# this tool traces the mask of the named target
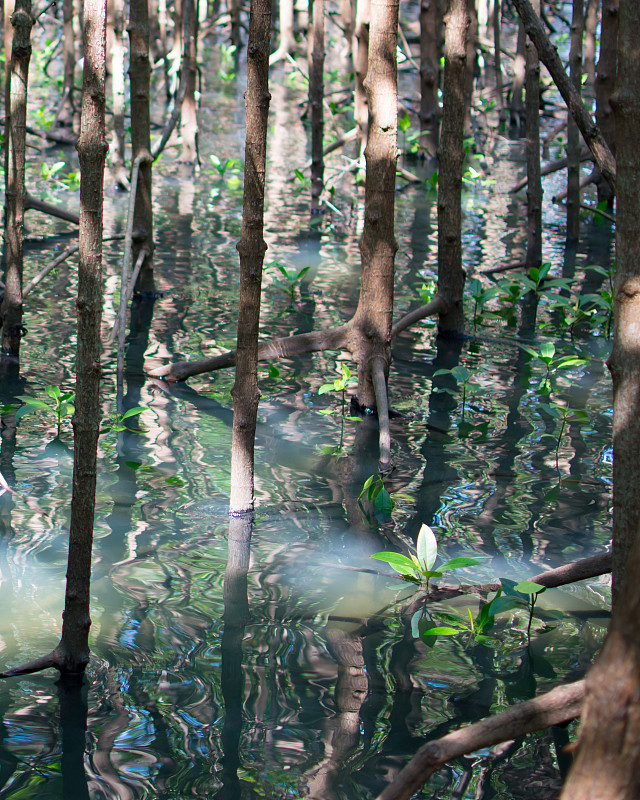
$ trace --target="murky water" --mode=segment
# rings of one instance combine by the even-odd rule
[[[543,594],[541,610],[561,611],[560,620],[536,617],[528,643],[524,610],[500,616],[488,645],[460,634],[429,646],[411,633],[418,596],[370,554],[385,549],[407,550],[423,522],[435,530],[443,558],[471,554],[481,563],[441,582],[489,584],[504,576],[515,581],[606,548],[610,534],[610,402],[605,325],[563,326],[554,304],[562,289],[542,293],[535,324],[530,302],[493,300],[474,325],[474,301],[468,301],[469,341],[437,341],[428,320],[397,337],[390,384],[395,471],[385,482],[397,506],[381,520],[357,503],[364,481],[377,470],[377,431],[371,421],[340,419],[340,397],[317,390],[336,377],[336,353],[316,354],[279,362],[276,377],[263,365],[256,457],[258,507],[253,531],[231,528],[227,515],[231,430],[230,371],[207,375],[176,387],[144,380],[142,370],[175,359],[202,357],[234,345],[242,181],[233,164],[222,176],[210,157],[242,159],[242,77],[224,83],[217,77],[218,51],[211,47],[202,100],[202,170],[196,179],[169,154],[155,166],[158,301],[135,304],[128,353],[127,407],[144,404],[139,431],[101,436],[93,590],[92,662],[83,691],[59,685],[54,674],[41,674],[0,683],[0,798],[338,797],[353,800],[377,795],[423,742],[566,680],[582,677],[604,635],[608,592],[605,579]],[[267,269],[262,320],[265,337],[334,325],[349,318],[357,302],[361,200],[353,194],[343,155],[332,156],[327,175],[339,213],[309,217],[306,189],[292,176],[307,158],[298,105],[304,90],[296,74],[279,67],[274,80],[267,211],[268,260],[311,269],[291,299],[275,283],[276,269]],[[50,650],[57,642],[62,604],[72,463],[69,421],[57,440],[52,417],[25,415],[16,427],[5,414],[0,469],[15,490],[38,507],[6,493],[0,497],[0,663],[13,666]],[[470,275],[522,256],[525,240],[523,198],[507,192],[522,168],[522,145],[494,134],[475,167],[496,185],[470,178],[464,196],[465,267]],[[546,792],[567,765],[561,751],[568,732],[556,730],[513,743],[506,751],[463,759],[437,774],[419,794],[426,798],[532,798],[537,780]],[[2,382],[2,404],[19,394],[42,397],[48,383],[73,388],[75,269],[65,265],[29,297],[23,371],[19,383]],[[397,192],[397,316],[418,303],[418,291],[436,274],[436,196],[420,186]],[[606,284],[587,265],[610,266],[611,231],[585,217],[582,242],[574,253],[564,247],[562,211],[545,200],[545,259],[586,294]],[[64,248],[66,224],[30,216],[29,276],[50,259],[54,232]],[[120,243],[105,245],[105,336],[117,309]],[[557,358],[577,354],[589,362],[551,372],[516,343],[536,348],[554,342]],[[106,185],[105,236],[124,231],[127,199]],[[73,208],[77,194],[39,176],[36,158],[29,179],[33,192]],[[430,603],[431,614],[476,612],[482,597],[474,593]],[[114,411],[114,352],[105,345],[104,420]],[[460,366],[471,372],[463,404],[460,382],[435,372]],[[44,160],[66,160],[74,170],[72,150],[53,150]],[[569,410],[563,431],[552,403]],[[562,177],[544,186],[551,197]]]

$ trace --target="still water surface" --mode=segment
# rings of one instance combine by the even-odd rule
[[[468,301],[469,340],[440,342],[428,320],[396,340],[390,386],[395,471],[385,483],[397,505],[391,517],[363,513],[357,500],[365,480],[377,471],[377,430],[371,420],[341,419],[338,395],[317,393],[321,385],[336,378],[336,352],[278,362],[277,377],[263,365],[256,456],[257,513],[252,531],[228,521],[232,373],[201,376],[176,387],[143,379],[143,371],[170,360],[209,355],[234,344],[238,274],[235,246],[240,232],[241,176],[233,165],[221,176],[210,157],[242,159],[241,79],[220,82],[213,53],[203,97],[201,141],[203,167],[197,178],[169,155],[155,167],[158,300],[134,302],[127,356],[126,408],[143,405],[138,431],[101,436],[93,588],[92,661],[83,690],[62,686],[48,673],[0,683],[0,797],[5,798],[360,798],[375,797],[426,740],[584,674],[605,632],[608,592],[606,580],[544,593],[541,608],[562,612],[559,619],[535,619],[528,643],[524,611],[500,616],[490,644],[478,644],[466,636],[440,637],[432,648],[413,635],[411,619],[424,603],[371,554],[387,548],[406,552],[424,522],[435,530],[443,557],[474,556],[481,564],[443,580],[450,585],[520,579],[607,548],[610,534],[610,388],[604,364],[609,348],[603,325],[568,330],[551,304],[564,290],[542,294],[535,322],[531,302],[489,304],[504,315],[474,321],[473,300]],[[290,178],[307,157],[297,105],[304,89],[281,66],[273,90],[267,213],[268,262],[279,260],[291,270],[312,267],[291,299],[276,285],[277,269],[266,269],[262,319],[264,335],[286,335],[347,320],[357,304],[361,207],[339,153],[328,164],[338,213],[309,217],[306,189]],[[50,650],[57,643],[63,594],[72,464],[70,427],[57,439],[51,418],[3,416],[1,472],[18,493],[37,501],[38,509],[7,493],[0,497],[0,662],[14,666]],[[475,166],[497,183],[469,180],[464,193],[464,255],[469,278],[499,263],[521,259],[525,240],[523,197],[507,191],[522,170],[522,144],[494,134]],[[567,731],[556,730],[464,759],[438,773],[419,794],[424,798],[546,798],[565,768]],[[1,384],[3,405],[20,395],[42,396],[48,383],[73,388],[75,274],[71,266],[55,272],[29,299],[21,380]],[[419,303],[418,290],[436,275],[436,196],[420,186],[397,192],[397,317]],[[579,247],[565,248],[562,211],[545,201],[544,250],[556,276],[574,280],[566,294],[598,291],[606,284],[587,265],[610,267],[611,231],[585,218]],[[33,217],[27,259],[29,277],[66,243],[65,224]],[[117,309],[120,244],[105,245],[105,338]],[[557,356],[578,354],[586,363],[551,374],[515,341],[534,347],[554,341]],[[124,231],[127,199],[106,186],[105,236]],[[483,597],[476,592],[428,602],[431,614],[476,612]],[[73,208],[77,194],[40,177],[35,159],[31,184],[42,196]],[[105,345],[104,425],[114,411],[114,352]],[[460,366],[471,373],[463,404],[460,382],[438,371]],[[565,428],[542,404],[555,403],[588,415],[568,414]],[[74,163],[72,150],[60,150],[53,157]],[[560,176],[544,186],[550,197],[562,182]]]

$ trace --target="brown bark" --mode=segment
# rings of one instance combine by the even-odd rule
[[[279,35],[279,45],[276,51],[270,57],[270,64],[274,64],[283,59],[289,54],[293,53],[296,45],[294,35],[294,0],[279,0],[279,24],[280,28]]]
[[[526,265],[527,269],[540,267],[542,260],[542,203],[543,195],[541,179],[539,106],[540,98],[540,66],[537,51],[532,41],[528,37],[525,49],[526,61],[526,142],[527,175],[527,246]],[[532,0],[535,13],[540,14],[540,0]]]
[[[408,800],[428,778],[449,762],[459,757],[550,726],[564,723],[579,716],[584,695],[584,680],[558,687],[549,692],[531,700],[514,705],[505,711],[460,729],[423,745],[409,763],[389,786],[378,796],[377,800]]]
[[[609,364],[613,379],[614,405],[613,615],[607,639],[595,665],[587,676],[587,693],[577,756],[562,795],[563,800],[635,800],[640,794],[640,598],[640,497],[637,490],[640,477],[640,358],[638,346],[638,315],[640,311],[640,186],[637,179],[640,163],[637,139],[640,122],[640,52],[637,46],[640,29],[640,7],[635,0],[621,0],[618,52],[619,75],[612,101],[616,116],[618,172],[614,335],[613,349]]]
[[[513,0],[527,33],[535,44],[541,61],[545,65],[577,124],[605,179],[615,192],[616,169],[615,160],[599,129],[594,123],[589,112],[576,92],[562,65],[556,49],[552,46],[545,32],[539,17],[534,12],[528,0]]]
[[[240,18],[242,5],[241,0],[227,0],[228,9],[230,18],[230,38],[233,45],[239,49],[241,45],[241,20]]]
[[[367,93],[369,112],[368,136],[366,149],[365,220],[360,245],[362,266],[360,296],[357,310],[350,324],[355,335],[353,353],[358,366],[357,399],[363,408],[376,408],[376,400],[371,375],[372,361],[380,357],[385,363],[384,373],[387,378],[391,358],[390,337],[393,314],[394,264],[397,245],[394,234],[396,160],[397,156],[397,71],[396,54],[399,4],[397,0],[372,0],[370,10],[369,66],[364,86]]]
[[[567,212],[566,235],[568,240],[577,240],[579,236],[580,190],[580,135],[576,122],[568,111],[567,140],[567,154],[568,162],[567,185]],[[584,24],[584,0],[573,0],[573,10],[571,26],[570,61],[570,80],[576,92],[580,97],[582,82],[582,43]]]
[[[31,14],[31,0],[18,0],[11,18],[13,28],[12,45],[9,71],[8,94],[6,98],[5,137],[5,222],[4,229],[5,251],[5,292],[0,312],[0,321],[2,325],[2,349],[0,357],[15,361],[19,360],[20,341],[24,331],[22,297],[25,187],[25,150],[28,74],[31,51],[30,35],[34,20]]]
[[[462,266],[461,229],[461,199],[463,154],[463,136],[465,105],[466,40],[469,23],[466,0],[449,0],[445,23],[443,108],[439,152],[438,195],[438,294],[446,305],[446,310],[439,315],[439,331],[446,335],[461,335],[464,329],[462,298],[465,275]]]
[[[494,55],[494,63],[496,87],[496,93],[500,109],[504,110],[504,96],[502,66],[501,41],[501,16],[502,0],[494,0],[493,11],[493,33]]]
[[[153,271],[153,254],[154,248],[153,233],[152,184],[152,158],[150,150],[150,119],[149,100],[150,84],[149,35],[148,0],[132,0],[130,7],[130,16],[128,28],[130,43],[131,126],[132,162],[141,161],[135,197],[132,259],[135,264],[143,251],[145,253],[135,289],[139,293],[152,294],[155,290]]]
[[[474,80],[474,75],[476,64],[476,42],[478,26],[478,22],[476,4],[476,0],[467,0],[467,10],[469,21],[466,38],[466,48],[467,52],[466,65],[465,94],[465,110],[464,133],[465,137],[470,137],[472,134],[471,110]]]
[[[78,322],[76,368],[76,409],[73,420],[74,436],[74,464],[66,596],[61,640],[56,651],[62,662],[61,671],[83,672],[89,659],[90,595],[91,561],[95,499],[97,445],[100,417],[99,397],[101,345],[100,329],[102,306],[102,220],[104,165],[107,151],[105,132],[106,14],[106,0],[83,0],[84,54],[83,93],[80,136],[77,145],[81,169],[78,294],[77,305]]]
[[[324,185],[324,160],[323,153],[324,119],[323,107],[324,97],[324,0],[310,0],[311,51],[309,57],[309,104],[311,111],[311,204],[312,210],[319,211],[320,200]]]
[[[245,168],[242,231],[237,247],[240,257],[240,288],[235,382],[232,390],[233,408],[230,514],[241,514],[252,510],[254,501],[254,446],[258,403],[260,395],[257,380],[258,342],[262,273],[264,254],[266,250],[263,234],[267,131],[270,96],[268,86],[269,59],[271,24],[271,0],[252,0],[251,4],[247,64]]]
[[[438,97],[440,53],[440,23],[439,4],[438,0],[421,0],[420,5],[420,87],[421,91],[420,100],[420,153],[434,159],[437,154],[439,126],[439,108]]]

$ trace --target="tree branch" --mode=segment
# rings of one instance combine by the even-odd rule
[[[423,745],[391,784],[378,796],[377,800],[408,800],[426,780],[448,762],[469,753],[501,743],[550,726],[567,722],[580,715],[585,694],[585,680],[557,687],[549,692],[531,700],[517,704],[502,712],[460,729]]]

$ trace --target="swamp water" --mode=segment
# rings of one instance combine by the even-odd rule
[[[561,612],[559,620],[536,615],[528,642],[525,610],[500,615],[487,645],[465,635],[439,638],[432,646],[413,635],[421,597],[370,554],[383,550],[408,550],[424,522],[436,531],[442,559],[472,555],[481,564],[434,582],[449,585],[521,579],[605,549],[610,539],[611,415],[606,321],[592,318],[570,329],[554,302],[607,289],[607,279],[587,266],[611,267],[612,231],[585,217],[578,249],[565,249],[562,211],[545,200],[544,259],[573,285],[544,289],[537,305],[521,284],[516,301],[494,297],[483,308],[468,297],[468,341],[440,342],[431,321],[422,322],[396,339],[390,385],[394,471],[385,484],[396,504],[391,516],[357,504],[364,481],[377,472],[377,429],[371,420],[341,419],[338,393],[319,394],[320,386],[337,378],[336,353],[320,353],[263,366],[256,453],[257,512],[251,538],[227,519],[231,431],[230,371],[201,376],[177,387],[144,379],[142,371],[174,359],[206,357],[234,345],[242,182],[239,167],[226,159],[242,159],[243,77],[222,82],[215,52],[203,86],[200,141],[203,167],[196,180],[168,154],[154,168],[157,282],[161,298],[134,302],[128,347],[125,407],[145,406],[137,431],[101,435],[92,599],[92,660],[83,690],[62,686],[51,673],[0,682],[0,798],[14,798],[360,798],[375,797],[425,741],[585,673],[606,632],[609,582],[602,579],[543,594],[540,609]],[[262,322],[265,337],[337,325],[350,317],[357,302],[361,209],[342,155],[333,155],[327,177],[338,212],[309,217],[306,186],[293,176],[308,157],[298,109],[305,87],[280,67],[273,80],[266,221],[267,257],[294,272],[312,267],[290,296],[277,283],[277,266],[266,270]],[[68,419],[57,439],[53,417],[4,415],[0,469],[15,491],[34,500],[47,517],[6,491],[0,498],[0,663],[11,667],[49,651],[58,641],[63,598],[73,446]],[[522,168],[523,145],[496,134],[485,141],[464,189],[464,254],[468,290],[481,270],[522,258],[525,237],[523,197],[507,193]],[[548,798],[566,766],[567,731],[558,729],[460,760],[439,772],[418,794],[425,798]],[[20,380],[3,379],[0,403],[7,405],[19,394],[43,398],[47,384],[73,389],[75,271],[67,265],[54,272],[29,298]],[[420,186],[397,192],[397,317],[419,303],[419,292],[436,271],[436,195]],[[30,191],[71,208],[78,198],[56,181],[75,168],[72,150],[54,150],[32,161]],[[50,259],[53,243],[64,249],[66,225],[31,215],[26,269],[29,278]],[[116,317],[121,244],[105,244],[105,338]],[[106,182],[105,236],[124,232],[127,201]],[[480,593],[429,601],[431,615],[478,613]],[[114,351],[105,346],[104,401],[105,426],[114,410]],[[38,177],[40,159],[69,162],[56,179]],[[546,342],[555,344],[551,369],[515,342],[539,352]],[[509,273],[481,280],[483,289],[516,278]],[[545,179],[545,198],[561,186],[561,177]],[[585,359],[574,367],[556,368],[563,355]],[[470,371],[463,398],[464,373],[435,374],[460,367]]]

